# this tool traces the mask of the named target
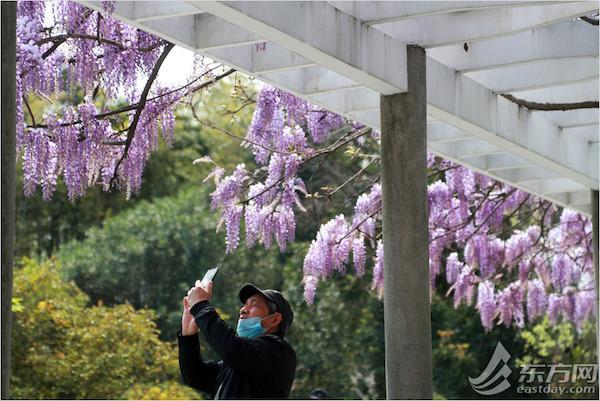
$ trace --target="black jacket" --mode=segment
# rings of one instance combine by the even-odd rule
[[[207,301],[202,301],[191,308],[191,312],[198,326],[205,337],[208,344],[222,359],[221,361],[202,361],[198,335],[183,336],[178,332],[179,362],[183,383],[193,388],[210,394],[210,398],[227,399],[241,398],[276,399],[288,398],[295,374],[296,364],[296,355],[291,346],[280,336],[272,334],[263,335],[255,339],[242,338],[219,317],[213,306]]]

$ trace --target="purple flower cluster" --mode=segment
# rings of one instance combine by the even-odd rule
[[[478,284],[477,300],[477,304],[476,306],[479,311],[482,324],[486,330],[491,330],[494,324],[494,321],[498,313],[495,294],[494,285],[491,281],[486,280]]]
[[[360,276],[365,274],[366,254],[366,243],[370,244],[375,250],[373,270],[372,288],[383,294],[383,242],[375,240],[375,221],[380,218],[381,210],[381,188],[380,184],[374,184],[369,192],[359,196],[355,205],[353,218],[350,223],[342,214],[337,216],[328,222],[322,225],[316,237],[312,242],[305,257],[303,270],[305,287],[305,298],[308,303],[313,303],[318,280],[327,278],[337,271],[345,274],[351,251],[356,274]]]
[[[297,177],[300,166],[315,154],[314,144],[322,142],[327,139],[331,131],[342,126],[344,121],[341,117],[320,109],[292,95],[266,85],[260,91],[253,117],[246,136],[246,146],[250,147],[257,163],[268,174],[264,180],[249,180],[245,187],[236,186],[235,197],[225,199],[222,194],[231,192],[232,176],[219,181],[216,191],[212,195],[213,208],[220,209],[222,219],[228,227],[237,226],[238,230],[232,230],[227,239],[229,253],[237,247],[239,242],[237,237],[242,215],[245,225],[246,246],[252,247],[259,242],[267,248],[275,241],[282,252],[286,250],[287,244],[295,239],[296,220],[295,209],[305,211],[299,194],[308,195],[303,179]],[[364,240],[361,237],[342,242],[344,247],[355,250],[354,258],[359,275],[363,273],[366,252]],[[362,236],[375,234],[373,218],[355,223]],[[306,280],[308,286],[315,285],[314,280]],[[235,204],[235,214],[232,209]],[[321,116],[315,119],[315,115]]]
[[[555,323],[560,316],[578,325],[592,314],[593,309],[589,294],[593,292],[591,253],[591,226],[588,218],[565,208],[561,213],[552,205],[511,187],[494,181],[480,174],[471,172],[450,162],[428,155],[428,168],[433,171],[445,171],[438,180],[429,185],[429,253],[431,290],[435,292],[435,278],[445,269],[445,277],[453,293],[455,306],[472,301],[474,285],[478,285],[477,304],[483,327],[489,331],[496,321],[507,326],[514,323],[521,328],[524,323],[524,307],[526,303],[529,321],[548,313]],[[519,209],[536,211],[534,215],[541,224],[513,230],[507,234],[507,225],[515,222],[506,218],[518,215]],[[445,250],[458,248],[464,251],[451,253],[444,258]],[[497,286],[505,288],[498,291]]]
[[[138,80],[149,75],[163,47],[159,38],[131,27],[107,15],[101,15],[73,2],[18,1],[17,33],[17,151],[23,159],[24,175],[24,191],[27,196],[33,195],[37,186],[41,186],[44,200],[51,199],[58,177],[62,176],[66,184],[69,198],[73,200],[84,195],[88,187],[100,183],[107,192],[113,184],[125,190],[128,196],[141,188],[144,165],[151,152],[157,149],[159,134],[167,143],[171,142],[174,126],[174,105],[183,96],[182,92],[167,93],[167,88],[153,88],[141,114],[127,154],[115,172],[124,151],[128,130],[116,131],[108,119],[97,117],[110,110],[106,108],[98,109],[93,100],[93,93],[100,89],[109,102],[117,102],[121,93],[125,93],[132,104],[139,101]],[[77,106],[64,106],[60,112],[54,110],[43,116],[42,121],[33,121],[30,117],[31,127],[26,126],[25,100],[31,94],[50,98],[63,91],[73,91],[78,89],[84,90],[84,102]],[[44,26],[46,15],[53,15],[52,25]],[[115,5],[110,2],[104,2],[108,12]],[[133,120],[134,110],[129,113],[129,123]]]

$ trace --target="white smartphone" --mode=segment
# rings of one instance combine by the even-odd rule
[[[201,281],[201,285],[203,286],[207,285],[208,282],[213,280],[217,273],[219,269],[219,267],[217,267],[207,270],[204,276]]]

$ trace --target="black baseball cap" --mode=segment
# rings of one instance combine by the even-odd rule
[[[279,327],[279,331],[283,334],[285,334],[291,325],[293,320],[293,312],[290,304],[279,291],[271,289],[263,290],[251,283],[246,283],[240,288],[239,298],[243,305],[248,298],[259,293],[276,306],[276,312],[279,312],[282,316],[282,320]]]

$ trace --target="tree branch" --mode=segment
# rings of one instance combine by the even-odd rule
[[[230,69],[224,73],[215,77],[212,79],[201,84],[193,88],[187,93],[191,93],[196,91],[207,87],[213,84],[237,71],[234,69]],[[200,79],[205,75],[213,70],[213,68],[187,84],[175,89],[148,99],[148,101],[152,101],[184,89],[189,86],[196,82]]]
[[[343,183],[332,191],[326,194],[329,196],[332,196],[339,191],[348,184],[365,171],[375,160],[380,160],[377,158],[372,158],[367,165],[366,165],[353,175],[349,178]]]
[[[94,117],[96,119],[100,119],[108,117],[126,112],[135,110],[139,108],[139,103],[134,103],[115,110],[103,113],[96,114]],[[218,76],[209,81],[206,82],[191,90],[190,92],[192,92],[206,87],[217,82],[221,79],[231,74],[235,70],[231,71],[231,70],[225,73]],[[178,91],[184,88],[190,84],[184,86],[179,88],[151,98],[147,99],[146,102],[153,101],[160,98]],[[58,126],[62,127],[66,127],[74,125],[81,124],[82,122],[81,120],[77,120],[72,122],[59,124]],[[28,128],[48,128],[48,124],[34,124],[26,126]],[[196,79],[194,82],[198,80]]]
[[[128,50],[126,46],[119,42],[94,35],[75,33],[68,33],[54,36],[41,39],[35,43],[39,46],[48,43],[53,42],[54,46],[48,51],[44,55],[47,53],[51,53],[50,50],[54,51],[57,47],[68,39],[75,39],[92,40],[97,42],[111,45],[116,47],[123,51]],[[159,41],[157,44],[142,48],[136,48],[135,51],[146,52],[151,51],[165,44],[165,41]]]
[[[146,83],[142,93],[134,116],[132,122],[129,127],[123,154],[116,164],[115,167],[113,176],[111,180],[111,184],[117,176],[118,169],[123,160],[126,158],[133,139],[135,132],[141,113],[145,106],[146,100],[150,89],[155,80],[162,65],[167,56],[174,47],[174,44],[168,43],[156,63]]]
[[[23,101],[26,106],[27,109],[30,115],[32,122],[33,125],[35,125],[35,120],[34,115],[31,109],[26,96],[24,94],[23,97]]]
[[[248,143],[262,148],[271,152],[276,153],[287,155],[300,154],[296,152],[290,152],[280,151],[258,143],[239,136],[223,128],[214,125],[204,121],[202,121],[195,115],[197,120],[200,124],[205,126],[219,131],[229,136],[239,140],[245,143]]]
[[[599,101],[590,101],[571,103],[558,103],[554,104],[550,103],[545,103],[531,102],[521,99],[519,99],[509,94],[502,94],[501,96],[517,104],[522,107],[532,110],[547,111],[563,111],[579,109],[599,108]]]

